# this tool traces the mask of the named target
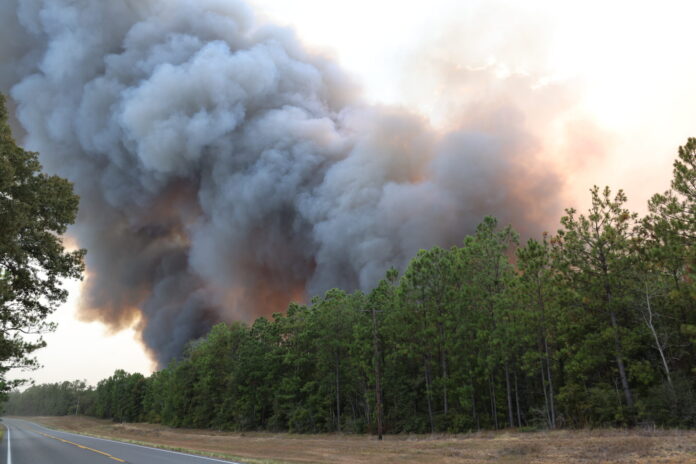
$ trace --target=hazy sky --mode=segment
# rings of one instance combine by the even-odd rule
[[[465,85],[457,81],[457,69],[491,68],[501,79],[511,74],[528,75],[538,88],[557,82],[565,89],[561,97],[571,101],[558,124],[548,123],[550,146],[562,130],[564,141],[573,140],[577,146],[564,149],[574,155],[558,162],[567,171],[567,187],[579,207],[587,204],[587,190],[593,183],[625,188],[634,208],[641,209],[650,195],[667,187],[677,146],[696,133],[696,50],[693,46],[693,19],[696,14],[696,2],[585,1],[465,2],[458,0],[431,0],[427,2],[387,0],[353,0],[348,3],[322,0],[254,0],[261,18],[294,28],[309,48],[334,57],[359,83],[368,102],[401,105],[423,113],[437,126],[446,127],[452,103],[472,100]],[[100,323],[79,323],[73,315],[80,287],[73,284],[70,301],[51,318],[59,323],[58,330],[46,338],[50,346],[38,354],[44,368],[27,375],[40,382],[80,378],[93,383],[111,374],[116,368],[149,373],[153,366],[130,331],[109,335]]]

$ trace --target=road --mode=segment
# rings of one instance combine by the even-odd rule
[[[114,464],[118,463],[141,464],[208,464],[221,463],[230,464],[230,461],[203,457],[96,438],[49,429],[32,422],[16,419],[3,418],[2,422],[7,428],[0,449],[0,463],[5,464]]]

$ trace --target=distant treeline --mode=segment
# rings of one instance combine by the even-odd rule
[[[516,233],[489,217],[459,247],[426,249],[415,256],[401,276],[393,269],[367,294],[334,289],[304,305],[292,304],[285,313],[258,319],[252,326],[219,324],[206,337],[191,344],[181,359],[149,377],[118,371],[91,389],[78,382],[38,386],[11,395],[6,407],[9,414],[71,414],[79,412],[120,421],[146,421],[179,427],[306,432],[338,431],[375,432],[381,396],[385,432],[463,431],[512,427],[576,427],[649,423],[663,426],[696,427],[695,361],[696,351],[696,138],[680,148],[671,189],[650,199],[648,215],[641,217],[625,208],[626,195],[593,188],[591,209],[583,215],[569,208],[556,234],[519,245]]]

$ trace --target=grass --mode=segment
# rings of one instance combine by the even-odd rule
[[[507,431],[451,435],[389,435],[381,442],[370,436],[332,434],[308,435],[265,433],[261,432],[237,433],[190,429],[175,429],[153,424],[123,424],[91,418],[70,416],[27,418],[49,427],[137,444],[253,464],[286,464],[290,463],[319,464],[325,463],[356,464],[368,463],[385,464],[389,463],[420,464],[424,462],[436,464],[464,463],[543,464],[559,463],[580,464],[598,463],[675,464],[696,463],[696,431],[670,430],[624,430],[620,429],[541,431],[535,432]]]

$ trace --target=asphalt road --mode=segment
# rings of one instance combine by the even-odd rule
[[[142,464],[205,464],[222,463],[231,464],[227,461],[191,455],[102,439],[48,429],[38,424],[23,420],[2,418],[2,422],[7,428],[0,449],[0,464],[114,464],[119,463]]]

